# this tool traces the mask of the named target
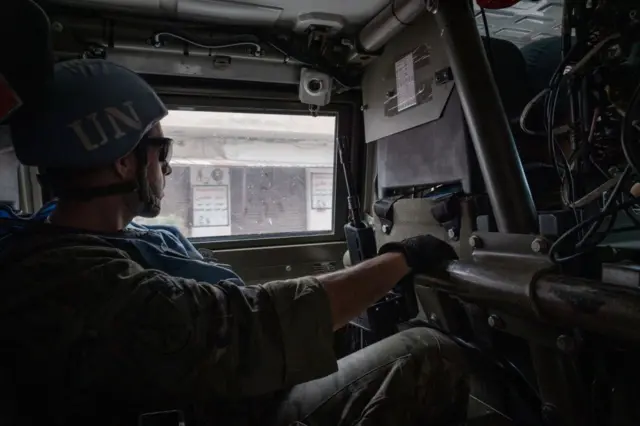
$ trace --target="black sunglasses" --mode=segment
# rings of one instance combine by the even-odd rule
[[[141,139],[140,144],[146,146],[153,146],[159,148],[159,160],[163,165],[163,172],[167,175],[171,173],[171,169],[169,165],[172,155],[172,151],[173,139],[164,137],[146,137],[146,136]]]
[[[142,138],[141,143],[150,146],[154,146],[159,147],[159,161],[168,163],[171,160],[172,152],[173,139],[164,137],[146,137],[146,136]]]

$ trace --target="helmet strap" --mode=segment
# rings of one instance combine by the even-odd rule
[[[56,198],[62,198],[86,202],[95,198],[120,194],[126,194],[136,192],[138,189],[138,184],[134,181],[125,182],[98,187],[70,188],[62,188],[52,183],[46,174],[39,174],[38,179],[41,186],[51,188],[53,187]]]
[[[54,180],[47,174],[46,170],[41,170],[38,179],[42,187],[46,189],[52,189],[56,197],[71,200],[86,202],[96,198],[120,194],[123,195],[137,193],[138,202],[133,207],[136,211],[136,215],[144,217],[155,217],[159,214],[161,205],[161,199],[154,194],[148,181],[147,168],[148,158],[146,146],[137,145],[134,152],[137,163],[137,175],[135,180],[96,187],[68,187],[60,184]]]
[[[140,201],[142,205],[138,215],[144,217],[155,217],[159,214],[161,206],[161,199],[155,195],[151,189],[148,179],[147,170],[148,157],[147,152],[147,147],[143,145],[138,145],[135,150],[135,155],[138,162],[137,183],[137,190]]]

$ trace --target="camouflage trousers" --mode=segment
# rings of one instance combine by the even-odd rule
[[[296,386],[280,398],[271,421],[262,423],[277,426],[301,425],[308,426],[396,426],[427,426],[452,425],[465,422],[469,392],[467,369],[461,349],[446,336],[434,330],[422,327],[407,330],[380,341],[340,360],[339,371],[329,376]]]

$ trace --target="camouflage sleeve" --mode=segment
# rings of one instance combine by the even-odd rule
[[[337,364],[333,350],[333,331],[328,298],[321,284],[312,277],[267,283],[263,285],[240,287],[230,283],[209,284],[173,277],[158,271],[143,269],[131,260],[123,260],[110,263],[111,272],[103,271],[102,276],[118,277],[122,288],[131,288],[131,293],[117,314],[112,335],[121,357],[137,380],[170,392],[196,397],[204,395],[251,396],[264,394],[327,375],[337,370]]]

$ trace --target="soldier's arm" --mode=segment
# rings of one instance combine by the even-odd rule
[[[159,271],[146,270],[128,258],[113,259],[94,273],[106,280],[119,280],[116,287],[132,289],[128,299],[117,314],[112,332],[122,364],[135,380],[142,380],[171,392],[194,397],[213,394],[247,396],[265,394],[330,374],[337,368],[333,347],[333,330],[346,322],[385,294],[409,270],[401,255],[390,253],[356,267],[317,278],[308,277],[292,280],[271,282],[263,285],[241,287],[228,283],[208,284],[170,276]]]
[[[399,253],[388,253],[356,265],[355,267],[335,272],[318,278],[328,295],[331,307],[333,327],[337,329],[342,327],[384,296],[406,275],[410,272],[404,256]]]

